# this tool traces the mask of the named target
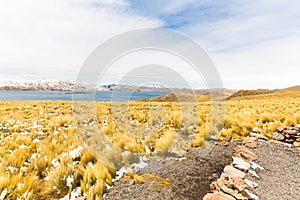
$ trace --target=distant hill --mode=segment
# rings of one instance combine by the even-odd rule
[[[146,98],[138,100],[140,102],[177,102],[179,101],[190,102],[194,101],[195,96],[191,94],[184,93],[180,93],[174,94],[176,93],[172,93],[168,94],[152,98]]]
[[[289,87],[287,88],[281,89],[281,91],[300,91],[300,86],[298,85],[296,86]]]
[[[211,101],[211,99],[212,95],[214,99],[217,100],[224,100],[235,91],[231,90],[225,90],[225,93],[223,94],[222,95],[221,90],[215,90],[211,92],[207,92],[208,90],[204,89],[206,90],[197,90],[194,94],[189,92],[187,93],[181,93],[183,92],[177,93],[172,93],[156,97],[152,98],[147,98],[139,100],[137,101],[142,102],[193,102],[197,100],[197,102],[204,102]]]
[[[248,90],[240,90],[228,97],[226,100],[228,100],[245,97],[254,96],[264,95],[273,94],[281,94],[287,92],[291,92],[300,91],[300,86],[294,86],[290,87],[282,89],[278,89],[270,90],[266,89]]]
[[[287,88],[270,90],[266,89],[248,90],[240,90],[238,91],[225,89],[223,91],[225,95],[221,95],[223,90],[219,89],[215,89],[209,92],[209,89],[195,90],[187,90],[189,89],[181,90],[175,90],[175,92],[168,94],[152,98],[146,98],[137,101],[144,102],[179,102],[177,101],[184,102],[191,102],[195,101],[195,95],[198,102],[206,102],[211,100],[211,95],[213,95],[215,99],[220,100],[228,100],[243,99],[256,98],[254,99],[270,98],[275,95],[283,95],[286,93],[300,93],[300,86],[293,86]]]
[[[250,96],[256,95],[267,94],[275,92],[272,90],[263,89],[259,89],[257,90],[240,90],[228,97],[227,100],[228,100],[239,97]]]

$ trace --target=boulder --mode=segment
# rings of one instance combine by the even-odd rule
[[[227,176],[232,177],[238,177],[243,179],[246,175],[247,174],[237,169],[232,166],[227,166],[224,168],[224,172]]]
[[[235,148],[235,152],[234,156],[237,157],[241,158],[249,162],[252,161],[253,161],[258,159],[257,155],[244,146],[239,145]]]
[[[281,132],[287,128],[286,126],[279,126],[279,128],[278,126],[276,130],[279,132]]]
[[[275,140],[280,141],[284,141],[285,139],[284,135],[280,134],[282,133],[274,132],[272,135],[272,139]]]
[[[257,142],[257,138],[255,137],[246,137],[243,139],[243,143],[246,147],[253,148],[257,148],[258,144]]]
[[[238,157],[232,157],[233,159],[233,163],[232,163],[234,167],[240,170],[244,171],[248,171],[250,169],[251,165],[249,163],[242,159]]]
[[[297,135],[298,133],[298,131],[294,130],[284,130],[283,132],[284,134],[293,135]]]

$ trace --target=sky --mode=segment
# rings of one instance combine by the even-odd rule
[[[282,88],[299,84],[300,42],[300,2],[296,0],[225,0],[150,0],[9,0],[0,0],[0,79],[15,80],[39,80],[43,79],[64,80],[75,80],[82,65],[89,55],[102,43],[114,36],[124,32],[144,28],[163,28],[176,31],[192,39],[203,47],[214,63],[222,79],[224,87],[233,89]],[[152,60],[160,61],[181,74],[193,88],[203,87],[203,81],[192,72],[187,64],[170,55],[160,54],[152,52],[136,52],[136,54],[129,55],[115,63],[106,78],[106,83],[118,82],[123,75],[122,70],[131,64],[137,66],[143,59],[143,64],[151,64]]]

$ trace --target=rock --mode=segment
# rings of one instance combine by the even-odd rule
[[[250,135],[251,137],[255,137],[259,139],[266,140],[270,140],[268,138],[262,135],[257,133],[251,132]]]
[[[295,141],[293,144],[293,147],[300,147],[300,142]]]
[[[242,193],[242,195],[248,198],[248,199],[255,200],[259,200],[259,197],[256,195],[247,190],[244,190]]]
[[[230,194],[236,198],[234,199],[241,200],[247,200],[249,199],[243,196],[244,195],[237,193],[233,193],[235,194]]]
[[[294,143],[295,140],[291,138],[290,139],[286,139],[285,142],[288,143],[292,143],[290,144]]]
[[[245,188],[246,187],[245,182],[244,180],[238,177],[237,177],[231,176],[233,177],[229,177],[229,184],[235,189],[239,192],[243,191]]]
[[[261,166],[259,165],[254,162],[251,161],[250,164],[251,164],[251,168],[255,170],[257,169],[262,170],[266,170]]]
[[[287,128],[286,126],[279,126],[279,128],[278,126],[276,130],[279,132],[281,132]]]
[[[257,138],[255,137],[245,137],[243,140],[243,144],[247,147],[252,148],[257,148]]]
[[[244,179],[244,181],[248,187],[249,186],[250,188],[254,188],[258,187],[258,184],[254,182],[247,179]]]
[[[285,139],[285,138],[281,133],[275,132],[272,134],[272,139],[275,140],[280,141],[284,141]]]
[[[233,163],[232,163],[235,168],[245,171],[249,171],[247,170],[250,169],[251,165],[249,163],[242,159],[238,157],[232,157],[233,159]]]
[[[208,194],[204,196],[203,200],[235,200],[235,198],[229,195],[225,194],[222,192],[218,192],[214,193],[208,193]]]
[[[216,192],[221,190],[221,189],[218,185],[216,181],[214,183],[213,181],[210,185],[210,191],[212,192]]]
[[[229,194],[231,195],[235,193],[235,191],[228,187],[227,187],[223,181],[219,179],[217,182],[218,185],[224,193]]]
[[[258,146],[258,142],[256,141],[251,143],[246,143],[245,146],[251,148],[257,148]]]
[[[221,177],[217,182],[218,185],[223,192],[232,196],[239,200],[247,200],[247,198],[246,198],[242,195],[238,193],[239,192],[235,190],[231,188],[230,189],[230,185],[229,182],[225,180]],[[243,180],[241,179],[236,177],[234,178],[238,179]]]
[[[256,137],[245,137],[243,140],[243,144],[248,143],[254,142],[258,140],[257,139]]]
[[[232,177],[238,177],[243,179],[246,175],[247,174],[231,166],[227,166],[224,168],[224,172],[227,176]]]
[[[290,144],[284,143],[284,145],[290,148],[291,146],[292,148],[292,144]]]
[[[10,129],[2,129],[4,128],[0,129],[0,132],[6,133],[10,132]]]
[[[250,162],[251,161],[257,160],[258,159],[257,155],[244,146],[239,145],[235,148],[235,152],[234,156],[237,157],[238,157]]]
[[[260,177],[255,171],[251,170],[248,171],[250,175],[253,175],[251,176],[258,178],[256,179],[260,179]]]
[[[297,135],[298,133],[298,131],[294,130],[284,130],[283,133],[290,135]]]

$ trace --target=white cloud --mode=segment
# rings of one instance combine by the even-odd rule
[[[246,89],[269,88],[282,88],[295,85],[299,85],[299,66],[300,60],[299,56],[300,48],[300,36],[290,37],[266,42],[243,48],[236,49],[236,50],[212,54],[212,57],[223,79],[225,87],[230,88]]]
[[[47,78],[76,78],[76,73],[86,57],[95,48],[104,41],[112,36],[122,32],[138,28],[147,27],[158,27],[162,23],[158,20],[149,18],[126,12],[127,2],[119,0],[110,1],[104,0],[53,0],[44,1],[32,0],[23,1],[9,0],[1,0],[0,15],[0,52],[1,56],[0,65],[0,71],[1,77],[24,78],[24,77]]]

